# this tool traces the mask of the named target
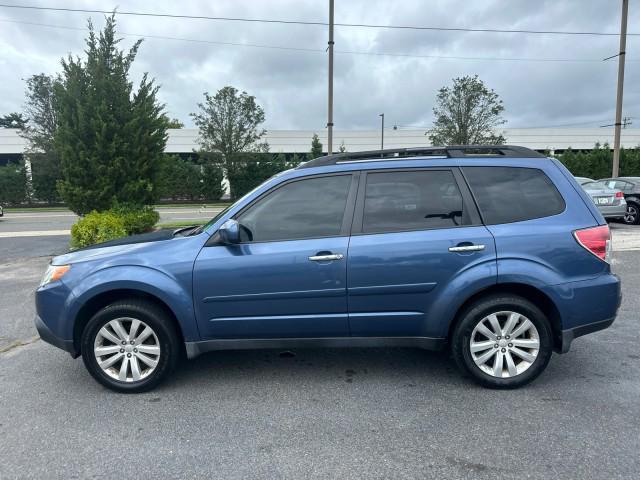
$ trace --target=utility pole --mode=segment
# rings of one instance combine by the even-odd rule
[[[614,145],[613,160],[612,177],[617,177],[619,174],[620,148],[620,142],[622,122],[622,114],[623,92],[626,49],[627,22],[628,12],[628,0],[622,0],[622,11],[620,37],[620,49],[618,57],[618,75],[617,86],[616,113],[614,131]]]
[[[334,39],[334,0],[329,0],[329,33],[328,50],[329,56],[328,79],[328,119],[327,123],[328,135],[328,155],[332,155],[333,137],[333,61]]]
[[[379,114],[379,115],[381,118],[381,150],[384,150],[384,113]]]

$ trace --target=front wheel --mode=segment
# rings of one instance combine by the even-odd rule
[[[151,303],[134,300],[117,301],[105,307],[90,319],[83,331],[81,339],[81,348],[84,364],[92,376],[99,382],[110,389],[121,392],[136,393],[150,390],[166,378],[176,365],[180,350],[177,334],[172,321],[164,311]]]
[[[548,320],[541,310],[524,298],[510,295],[495,295],[476,302],[463,312],[452,337],[452,350],[454,358],[459,367],[468,373],[481,385],[491,388],[517,388],[534,380],[546,367],[552,354],[553,344],[552,333]]]

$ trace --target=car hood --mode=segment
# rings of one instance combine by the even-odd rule
[[[144,250],[149,248],[152,243],[170,241],[175,238],[183,238],[174,236],[175,230],[168,229],[142,234],[129,236],[97,244],[70,252],[56,257],[52,260],[52,264],[57,265],[62,265],[86,261],[113,255],[132,252],[136,250]]]

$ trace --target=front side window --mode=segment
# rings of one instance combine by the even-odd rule
[[[463,170],[486,224],[495,224],[508,223],[550,216],[558,214],[565,210],[565,204],[564,200],[553,183],[542,170],[534,168],[508,167],[464,167]]]
[[[451,171],[423,170],[425,171],[410,171],[371,173],[367,174],[363,219],[363,232],[368,233],[455,227],[462,223],[463,209],[463,199],[454,177]]]
[[[340,175],[299,180],[289,183],[272,191],[252,205],[237,218],[248,240],[256,242],[340,236],[352,175]]]

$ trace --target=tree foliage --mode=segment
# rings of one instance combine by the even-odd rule
[[[261,126],[265,119],[264,111],[257,103],[255,98],[244,91],[240,93],[235,87],[227,86],[219,90],[214,96],[204,93],[205,101],[198,104],[199,112],[190,114],[199,130],[199,142],[202,151],[206,153],[217,152],[222,155],[222,165],[230,183],[231,197],[235,199],[238,195],[235,183],[239,178],[240,172],[235,171],[247,168],[242,162],[246,156],[240,154],[268,151],[268,144],[259,142],[266,132]]]
[[[63,73],[54,86],[57,126],[54,137],[55,148],[60,158],[63,178],[59,183],[59,190],[65,202],[76,213],[83,214],[93,210],[103,211],[118,203],[150,204],[158,198],[155,184],[157,168],[166,143],[166,117],[157,98],[158,87],[144,74],[135,92],[129,77],[129,72],[142,40],[138,40],[128,52],[118,49],[115,15],[106,18],[105,28],[97,35],[90,21],[85,60],[70,56],[62,62]]]
[[[21,130],[25,128],[27,120],[23,116],[23,114],[17,112],[13,112],[0,117],[0,128],[4,128],[19,129]]]
[[[5,166],[0,166],[0,204],[11,204],[16,205],[25,201],[27,197],[27,191],[26,174],[24,166],[10,163]]]
[[[319,157],[323,155],[323,146],[319,139],[318,135],[314,133],[313,138],[312,136],[310,155],[310,159],[314,159]]]
[[[496,128],[505,123],[501,116],[504,109],[502,101],[494,90],[487,88],[483,82],[476,76],[466,76],[453,79],[453,84],[449,87],[443,87],[439,90],[433,112],[435,119],[433,128],[426,133],[433,145],[503,144],[505,140],[501,134],[496,134]]]
[[[158,182],[158,192],[161,198],[169,198],[175,200],[184,200],[182,199],[194,200],[200,198],[201,182],[201,177],[200,166],[189,160],[183,159],[176,155],[164,155],[161,161]]]
[[[184,123],[179,120],[175,118],[168,119],[170,118],[166,117],[166,128],[169,129],[180,129],[185,127]]]
[[[613,153],[609,145],[605,143],[604,145],[596,144],[594,149],[587,152],[568,149],[563,153],[558,155],[558,159],[566,166],[573,175],[583,177],[597,179],[606,178],[611,176],[613,157]],[[620,176],[640,176],[640,148],[633,149],[621,149],[620,164]]]
[[[55,184],[61,179],[61,172],[59,159],[54,146],[54,137],[57,126],[57,114],[55,104],[54,85],[56,81],[55,77],[41,73],[29,77],[26,81],[26,99],[25,110],[27,117],[27,123],[21,134],[27,141],[28,145],[25,155],[31,164],[33,194],[37,199],[51,203],[60,201],[60,197]]]

